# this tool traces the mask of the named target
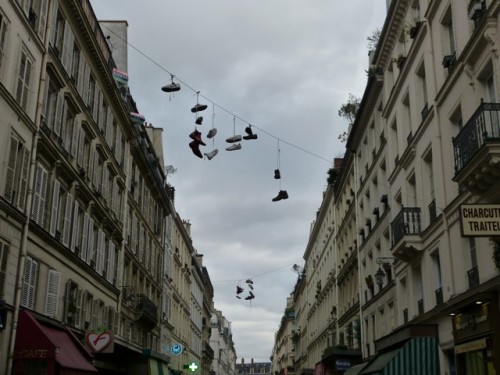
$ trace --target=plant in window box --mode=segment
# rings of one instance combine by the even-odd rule
[[[485,9],[485,4],[484,0],[471,0],[469,3],[468,9],[468,13],[469,19],[474,20],[476,20],[480,18],[483,13]]]
[[[406,56],[402,55],[404,54],[399,54],[399,55],[391,60],[396,64],[399,70],[401,70],[403,67],[406,60]]]
[[[412,40],[413,39],[415,38],[422,23],[421,21],[415,21],[415,23],[414,25],[410,27],[409,32],[408,30],[409,36]]]

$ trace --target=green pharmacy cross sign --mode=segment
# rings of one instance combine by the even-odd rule
[[[184,368],[186,368],[190,370],[191,372],[195,372],[199,367],[194,361],[190,363],[189,364],[184,366]]]

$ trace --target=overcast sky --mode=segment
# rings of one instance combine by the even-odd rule
[[[333,158],[343,156],[344,146],[337,137],[348,125],[338,115],[338,110],[351,93],[361,98],[366,84],[368,59],[367,38],[377,28],[382,27],[386,9],[386,0],[177,0],[91,0],[96,16],[102,20],[128,20],[128,63],[129,85],[140,112],[145,116],[147,122],[164,129],[164,163],[177,169],[176,173],[168,176],[168,182],[176,188],[175,205],[180,217],[190,221],[193,244],[204,260],[215,290],[215,305],[231,323],[238,361],[270,361],[276,331],[298,275],[291,269],[294,264],[302,265],[310,228],[320,204]],[[189,146],[189,135],[195,128],[195,116],[190,110],[197,102],[197,90],[199,104],[208,104],[208,109],[199,113],[205,119],[197,128],[206,144],[199,149],[203,153],[218,149],[218,154],[212,160],[196,158]],[[228,136],[243,135],[249,123],[258,140],[241,140],[241,150],[226,151]],[[161,87],[171,81],[170,73],[175,75],[174,81],[180,82],[182,89],[173,95],[162,92]],[[248,277],[253,280],[255,299],[246,302]],[[281,189],[287,191],[289,199],[272,202]],[[212,140],[205,138],[212,125],[219,131]],[[236,284],[244,288],[241,301],[236,298]],[[280,167],[281,180],[274,179],[274,170]]]

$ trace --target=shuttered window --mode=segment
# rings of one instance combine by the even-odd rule
[[[6,277],[7,271],[7,263],[9,246],[8,245],[4,240],[0,239],[0,298],[4,298],[5,294]]]
[[[52,317],[56,317],[57,311],[59,294],[60,276],[60,272],[53,270],[49,270],[48,275],[46,296],[45,309],[45,315]]]
[[[23,49],[21,56],[18,75],[18,79],[16,93],[15,97],[18,104],[26,111],[27,105],[28,97],[30,90],[30,80],[33,61]]]
[[[109,241],[109,246],[107,260],[107,266],[106,277],[108,282],[112,283],[114,282],[115,272],[116,247],[113,241]]]
[[[69,246],[70,242],[71,228],[71,223],[72,213],[74,209],[73,202],[73,198],[69,193],[67,194],[66,195],[66,201],[64,213],[62,242],[65,246]]]
[[[43,227],[44,225],[45,208],[47,191],[48,172],[42,165],[38,164],[36,169],[35,176],[34,194],[33,196],[32,213],[31,218],[34,222]]]
[[[1,66],[5,52],[6,42],[6,38],[7,28],[8,26],[6,18],[3,13],[0,12],[0,66]]]
[[[70,249],[73,253],[77,244],[78,234],[79,233],[80,219],[79,204],[77,200],[75,200],[74,205],[72,221],[72,227],[71,236]]]
[[[21,305],[27,308],[32,309],[34,308],[35,298],[36,286],[38,275],[38,261],[27,255],[25,265],[25,271],[22,291],[21,300]]]
[[[104,265],[105,243],[105,237],[104,233],[102,229],[98,229],[97,242],[96,252],[95,267],[96,272],[100,275],[104,274],[103,273]]]
[[[60,194],[60,184],[58,180],[55,180],[54,183],[52,195],[51,207],[51,211],[50,224],[49,233],[53,236],[55,236],[57,231],[58,223]]]
[[[24,143],[16,134],[12,134],[10,138],[10,142],[8,150],[8,159],[5,179],[4,198],[22,211],[24,211],[27,191],[28,177],[30,158],[30,152]]]

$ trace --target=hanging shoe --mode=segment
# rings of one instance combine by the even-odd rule
[[[201,136],[201,132],[200,132],[196,130],[189,135],[189,137],[201,145],[206,146],[206,144],[202,141]]]
[[[195,123],[198,125],[202,125],[203,120],[203,116],[199,116],[198,118],[197,116]]]
[[[238,295],[237,294],[236,298],[240,299],[242,298]]]
[[[271,200],[274,202],[284,199],[288,199],[288,195],[286,191],[282,190],[280,190],[277,196]]]
[[[218,149],[214,149],[213,151],[203,154],[209,159],[207,160],[210,160],[218,154]]]
[[[252,291],[254,288],[252,284],[248,284],[248,286]]]
[[[206,109],[207,109],[207,105],[203,104],[196,104],[192,109],[191,107],[191,112],[195,113],[200,112]]]
[[[226,142],[231,143],[235,143],[241,141],[242,138],[241,135],[235,135],[226,139]]]
[[[161,88],[162,91],[167,92],[173,92],[178,91],[181,89],[180,84],[172,82],[172,83],[166,85]]]
[[[236,286],[236,294],[241,294],[244,290],[242,287],[238,286]]]
[[[253,281],[251,279],[247,279],[246,282],[248,284],[253,284]]]
[[[237,143],[235,144],[234,144],[226,148],[227,151],[232,151],[241,149],[241,144]]]
[[[245,132],[249,135],[252,135],[253,133],[250,126],[248,126],[245,128]]]
[[[203,156],[199,148],[199,143],[197,141],[193,141],[189,143],[189,147],[191,148],[193,153],[200,158],[203,158]]]
[[[211,139],[212,138],[217,134],[217,129],[215,128],[213,128],[209,130],[207,134],[207,138]]]
[[[253,298],[254,300],[255,296],[252,292],[251,290],[249,293],[249,294],[252,300]]]
[[[257,134],[253,134],[249,135],[243,136],[243,139],[246,140],[254,140],[258,138]]]
[[[279,169],[275,169],[274,174],[274,179],[279,179],[281,178],[280,171]]]

